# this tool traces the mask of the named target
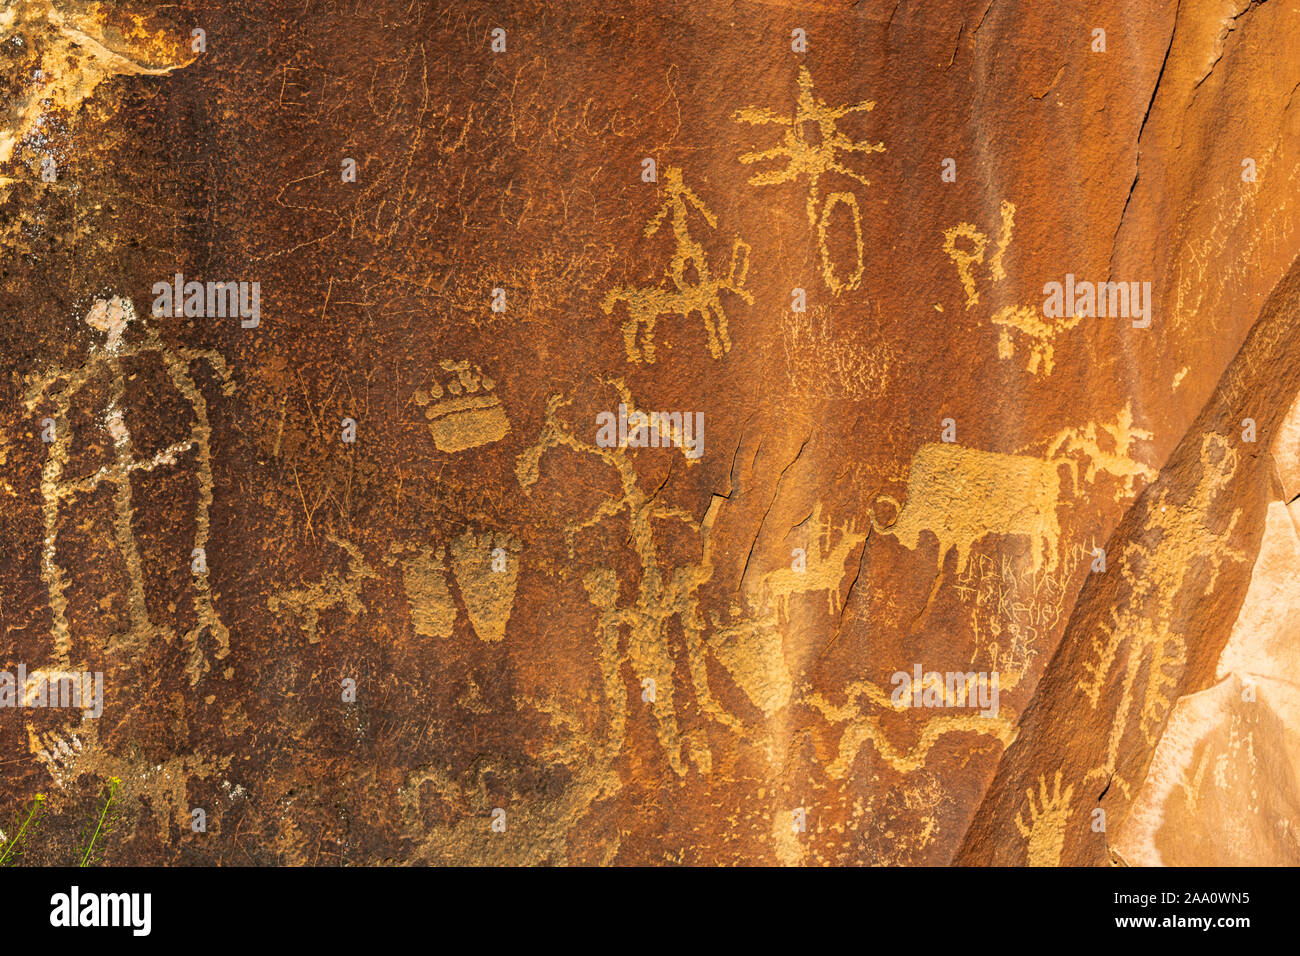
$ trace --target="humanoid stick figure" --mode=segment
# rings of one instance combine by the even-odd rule
[[[554,394],[548,401],[545,426],[535,443],[518,458],[515,475],[526,492],[538,481],[540,459],[553,448],[565,448],[595,457],[616,471],[623,495],[604,500],[588,518],[569,522],[564,533],[572,556],[578,535],[627,513],[627,539],[640,561],[636,599],[620,605],[620,593],[626,590],[621,573],[612,567],[597,567],[582,577],[591,604],[598,609],[597,654],[605,688],[609,720],[604,755],[611,760],[621,752],[626,742],[629,705],[622,671],[629,666],[643,689],[652,688],[657,737],[675,774],[686,775],[688,756],[704,774],[710,772],[713,757],[702,729],[683,732],[674,700],[678,657],[670,621],[680,626],[695,703],[707,717],[740,734],[744,725],[716,698],[709,682],[699,592],[713,577],[711,538],[723,497],[714,496],[703,519],[656,499],[657,493],[642,487],[625,441],[613,448],[592,445],[580,439],[557,413],[573,401]],[[666,569],[661,566],[657,527],[679,525],[699,538],[701,559]],[[630,392],[621,380],[613,382],[628,409],[636,409]]]
[[[738,238],[734,240],[729,272],[721,279],[713,276],[702,244],[689,233],[688,212],[692,207],[699,212],[711,229],[717,229],[717,219],[694,191],[685,186],[681,168],[671,167],[666,170],[667,197],[659,210],[646,225],[644,235],[648,238],[656,234],[670,212],[675,249],[665,270],[665,278],[671,280],[673,287],[617,287],[608,293],[601,304],[605,314],[612,314],[617,302],[626,302],[629,317],[622,325],[628,361],[654,363],[654,330],[658,317],[665,314],[678,314],[686,317],[697,311],[703,319],[710,355],[719,358],[731,348],[727,319],[719,293],[726,290],[752,305],[753,295],[743,288],[749,265],[750,247]],[[693,282],[688,275],[688,266],[694,270]]]
[[[128,298],[97,299],[84,319],[89,327],[105,335],[104,341],[91,344],[86,362],[74,371],[54,367],[31,384],[24,401],[29,414],[48,396],[54,402],[54,414],[44,422],[53,432],[41,483],[45,535],[40,572],[48,590],[56,663],[69,667],[71,637],[67,621],[66,574],[56,561],[56,542],[65,519],[65,505],[107,483],[114,488],[114,536],[127,572],[132,638],[173,634],[153,624],[145,600],[143,566],[133,527],[132,475],[176,464],[179,456],[193,449],[198,463],[196,521],[191,567],[197,623],[185,636],[191,684],[208,665],[197,645],[202,630],[209,630],[218,643],[217,659],[227,656],[230,636],[212,604],[206,556],[212,488],[210,437],[207,403],[188,370],[196,359],[208,362],[220,380],[224,396],[235,390],[222,356],[213,350],[171,349],[143,322],[138,323],[143,333],[140,341],[128,344],[124,334],[137,317]],[[146,459],[137,458],[122,403],[127,384],[126,360],[156,353],[172,383],[192,407],[195,418],[188,438],[170,444]],[[64,473],[73,436],[68,417],[75,398],[100,371],[108,372],[110,398],[96,417],[112,441],[112,460],[84,478],[65,478]]]
[[[687,221],[688,207],[694,207],[713,230],[717,228],[717,218],[693,191],[684,185],[682,171],[678,166],[666,169],[667,197],[662,207],[646,225],[644,233],[647,238],[652,237],[658,230],[667,214],[672,212],[672,229],[677,241],[677,247],[666,272],[680,292],[709,285],[711,277],[703,246],[690,235]],[[697,280],[693,287],[686,282],[686,271],[688,263],[695,267]]]

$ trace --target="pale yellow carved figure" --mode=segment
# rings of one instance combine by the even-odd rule
[[[1235,508],[1224,531],[1215,533],[1204,526],[1209,507],[1237,470],[1238,454],[1225,437],[1212,432],[1203,437],[1200,453],[1202,472],[1195,489],[1185,502],[1172,501],[1167,490],[1162,491],[1149,508],[1145,530],[1160,530],[1159,542],[1152,548],[1133,541],[1125,545],[1120,570],[1128,592],[1120,605],[1110,611],[1110,621],[1092,641],[1094,659],[1084,664],[1085,676],[1077,686],[1094,709],[1099,705],[1103,691],[1112,685],[1112,674],[1121,648],[1128,648],[1120,672],[1119,699],[1109,737],[1105,762],[1087,775],[1085,782],[1095,777],[1115,782],[1125,797],[1131,796],[1130,783],[1117,772],[1120,747],[1137,710],[1136,722],[1146,744],[1155,746],[1186,659],[1186,644],[1182,630],[1175,627],[1174,620],[1190,564],[1204,561],[1210,571],[1205,591],[1213,591],[1224,562],[1246,560],[1244,552],[1228,546],[1242,512]]]
[[[890,504],[897,514],[890,524],[882,525],[873,513],[872,522],[877,533],[893,536],[904,546],[914,551],[919,545],[922,532],[929,531],[939,540],[938,563],[940,571],[948,552],[956,550],[958,574],[966,569],[973,546],[989,534],[1025,536],[1030,539],[1034,570],[1056,568],[1059,531],[1056,509],[1060,499],[1059,466],[1073,467],[1073,462],[985,451],[947,443],[929,443],[919,448],[910,465],[906,505],[901,505],[889,495],[882,495],[876,500]]]
[[[397,563],[401,554],[414,554],[401,560],[403,581],[415,634],[426,637],[449,638],[454,632],[458,610],[452,587],[453,578],[473,630],[478,638],[489,644],[504,639],[516,592],[520,562],[520,541],[508,533],[466,531],[446,544],[436,546],[401,544],[391,546],[385,562],[391,566]]]
[[[703,774],[711,770],[711,753],[702,733],[683,735],[679,729],[675,698],[674,661],[668,623],[677,618],[683,634],[689,672],[697,706],[714,722],[739,733],[743,724],[719,703],[710,688],[705,654],[704,623],[699,612],[698,590],[713,577],[712,530],[723,498],[715,495],[702,520],[657,500],[655,491],[642,488],[627,446],[601,447],[579,440],[557,414],[569,401],[557,395],[550,398],[544,427],[536,442],[519,457],[515,473],[525,490],[538,480],[540,459],[550,449],[563,448],[594,457],[613,469],[619,480],[621,492],[603,501],[588,519],[568,523],[565,536],[572,551],[578,535],[608,519],[626,515],[629,542],[638,556],[640,569],[636,597],[631,604],[619,606],[620,581],[614,568],[597,568],[584,575],[583,582],[591,604],[598,609],[598,655],[609,712],[606,753],[614,756],[622,750],[630,706],[622,668],[629,665],[640,687],[646,679],[654,682],[653,710],[657,735],[675,774],[685,775],[687,753]],[[661,566],[655,528],[659,523],[677,523],[699,536],[700,561],[679,565],[666,573]],[[631,415],[634,404],[622,382],[614,382]]]
[[[1133,459],[1130,453],[1136,441],[1151,441],[1155,435],[1150,431],[1134,427],[1131,399],[1119,412],[1115,425],[1100,424],[1100,432],[1108,435],[1114,450],[1110,452],[1100,447],[1099,426],[1094,422],[1082,428],[1062,431],[1048,446],[1047,454],[1050,459],[1073,453],[1081,453],[1088,463],[1083,480],[1093,482],[1101,472],[1122,479],[1123,487],[1115,493],[1117,502],[1135,494],[1135,481],[1139,478],[1149,482],[1157,476],[1155,469]]]
[[[143,567],[133,526],[132,481],[135,474],[177,464],[179,457],[192,451],[197,463],[197,492],[193,550],[205,554],[203,565],[192,573],[193,598],[197,624],[183,636],[188,653],[187,672],[195,684],[208,665],[197,641],[206,629],[217,642],[216,659],[223,659],[229,651],[229,634],[214,607],[208,577],[206,548],[210,532],[209,511],[212,501],[212,459],[207,402],[188,370],[195,361],[207,362],[221,381],[224,396],[234,392],[223,357],[213,350],[173,349],[165,345],[154,330],[136,316],[130,299],[97,299],[84,319],[88,326],[104,335],[104,341],[92,344],[86,361],[75,370],[51,369],[31,383],[24,401],[29,414],[52,398],[55,434],[43,471],[41,484],[45,537],[40,568],[51,608],[55,663],[65,669],[69,664],[71,639],[67,617],[67,574],[57,561],[57,539],[65,520],[65,506],[107,484],[113,488],[115,538],[127,572],[132,639],[172,633],[155,625],[146,606]],[[126,391],[128,359],[157,354],[172,384],[192,409],[195,419],[188,438],[172,443],[146,459],[137,459],[125,411],[121,406]],[[80,479],[64,477],[73,435],[69,417],[75,397],[100,370],[108,372],[111,399],[97,416],[113,443],[113,462]],[[137,341],[127,342],[126,332],[137,321],[142,333]]]
[[[352,617],[365,610],[359,598],[364,579],[377,577],[355,544],[333,534],[328,534],[326,540],[345,551],[349,560],[349,569],[344,575],[336,571],[328,572],[316,583],[299,588],[278,592],[266,598],[267,607],[274,612],[286,612],[299,620],[310,644],[320,643],[319,620],[322,612],[342,605]]]
[[[645,228],[645,236],[653,236],[671,212],[671,226],[676,246],[665,271],[665,279],[671,282],[671,287],[618,287],[608,292],[602,303],[602,310],[610,316],[618,302],[624,302],[629,316],[622,326],[627,361],[653,364],[655,360],[654,329],[660,315],[673,314],[689,317],[693,313],[699,313],[704,323],[709,351],[713,358],[721,358],[731,347],[727,318],[719,293],[727,291],[749,304],[753,303],[752,294],[743,288],[748,271],[750,247],[738,238],[733,243],[730,267],[726,277],[714,277],[703,246],[689,233],[688,213],[692,207],[702,216],[711,229],[716,229],[717,218],[690,188],[685,186],[680,168],[670,166],[665,173],[667,199]]]
[[[982,264],[989,237],[971,223],[963,222],[944,231],[943,250],[956,265],[966,298],[966,309],[971,308],[979,302],[979,293],[973,267]],[[1003,261],[1012,236],[1016,206],[1005,199],[1000,205],[1001,227],[999,243],[989,264],[990,280],[995,283],[1007,277]],[[958,238],[970,241],[971,248],[963,249],[958,244]]]
[[[520,541],[512,535],[505,533],[483,533],[465,532],[450,543],[450,557],[455,579],[475,634],[484,642],[493,643],[503,640],[512,609],[518,582]]]
[[[1080,315],[1062,317],[1052,321],[1044,320],[1041,308],[1034,306],[1007,306],[995,312],[990,321],[1003,329],[999,337],[998,352],[999,358],[1009,359],[1015,356],[1015,344],[1012,331],[1019,332],[1029,339],[1029,359],[1025,370],[1036,376],[1040,367],[1046,375],[1050,375],[1054,369],[1054,340],[1060,333],[1076,327],[1082,319]]]
[[[1117,502],[1135,494],[1135,481],[1155,477],[1154,470],[1130,457],[1135,442],[1152,439],[1152,432],[1133,427],[1132,406],[1124,406],[1113,425],[1092,423],[1082,428],[1066,429],[1048,442],[1045,456],[991,452],[950,443],[929,443],[919,448],[909,467],[906,503],[901,504],[890,495],[879,495],[872,504],[872,522],[875,532],[888,535],[910,550],[919,549],[925,531],[938,540],[937,572],[924,608],[928,611],[942,583],[944,562],[950,550],[957,553],[958,592],[966,596],[983,592],[968,574],[976,544],[989,535],[1024,537],[1030,541],[1030,566],[1023,582],[1009,566],[996,576],[996,588],[1002,595],[1018,592],[1033,593],[1046,586],[1049,591],[1063,589],[1068,573],[1058,573],[1061,528],[1056,509],[1068,504],[1060,478],[1064,467],[1075,495],[1080,494],[1080,465],[1084,466],[1083,482],[1092,485],[1103,472],[1121,480],[1114,496]],[[1039,624],[1021,619],[1008,608],[1000,617],[1016,625],[1009,650],[1014,658],[1023,659],[1028,650],[1025,628],[1036,635]],[[1102,447],[1098,432],[1110,437],[1106,448]],[[891,510],[894,515],[888,524],[881,522]]]
[[[390,564],[396,561],[396,555],[412,549],[415,555],[402,562],[403,584],[410,611],[413,630],[417,636],[425,637],[448,638],[453,634],[457,612],[446,569],[445,547],[410,546],[394,545],[385,560]]]
[[[866,680],[850,682],[845,691],[845,703],[837,706],[819,692],[809,695],[806,702],[830,722],[844,725],[836,758],[827,765],[826,772],[831,779],[842,779],[850,772],[860,750],[869,742],[888,766],[901,773],[911,773],[923,767],[932,747],[946,734],[963,732],[994,737],[1005,747],[1014,741],[1017,733],[1014,721],[1004,716],[984,716],[978,713],[962,713],[928,717],[921,721],[919,731],[910,745],[900,745],[886,736],[878,714],[882,711],[902,712],[909,709],[911,682],[903,700],[896,704],[891,693]],[[932,688],[941,695],[945,706],[954,707],[959,703],[943,683]],[[1014,680],[1000,681],[1000,690],[1010,690],[1014,685]],[[874,713],[864,702],[875,707]],[[971,688],[968,684],[965,689],[968,695]]]
[[[429,430],[440,452],[454,453],[498,441],[509,432],[510,424],[495,390],[496,381],[468,362],[443,359],[439,364],[442,370],[452,374],[446,379],[446,389],[435,380],[426,388],[417,389],[412,399],[424,408]]]
[[[796,571],[793,567],[781,567],[763,574],[759,588],[758,607],[772,607],[781,619],[789,620],[789,603],[792,596],[812,592],[825,592],[830,614],[840,611],[840,583],[845,573],[844,564],[849,555],[866,540],[867,534],[856,532],[851,521],[843,525],[835,545],[831,544],[832,526],[822,520],[821,504],[817,503],[810,521],[810,540],[816,545],[808,550],[805,568]]]
[[[945,231],[944,236],[943,251],[955,262],[966,297],[966,309],[972,308],[980,300],[972,267],[983,262],[987,236],[970,223],[963,222]],[[958,238],[969,240],[973,248],[969,251],[959,247],[957,243]]]
[[[867,154],[886,151],[883,142],[854,141],[840,129],[840,120],[851,114],[874,110],[875,101],[864,101],[834,108],[816,96],[811,72],[802,66],[798,78],[799,90],[793,114],[756,107],[741,108],[733,114],[733,121],[754,126],[775,125],[785,128],[782,145],[767,150],[746,152],[738,160],[746,165],[774,160],[785,160],[785,167],[751,176],[749,183],[754,186],[777,185],[796,181],[806,176],[808,180],[806,211],[810,228],[816,228],[824,282],[836,294],[859,287],[865,268],[860,213],[856,195],[846,191],[829,193],[818,216],[822,176],[835,172],[868,187],[871,181],[841,162],[841,154]],[[847,280],[837,277],[830,259],[827,234],[832,213],[841,204],[848,210],[855,232],[855,268]]]

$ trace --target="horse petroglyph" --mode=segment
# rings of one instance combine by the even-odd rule
[[[713,276],[704,247],[689,233],[688,212],[692,206],[712,229],[717,229],[717,218],[690,188],[685,186],[680,168],[670,166],[665,173],[667,196],[663,205],[647,224],[644,233],[647,238],[655,235],[670,212],[675,248],[665,271],[665,279],[671,282],[671,287],[618,287],[607,294],[602,303],[603,312],[611,316],[618,301],[625,303],[629,315],[622,327],[627,361],[653,364],[655,360],[654,331],[659,316],[672,313],[686,318],[697,311],[703,320],[710,354],[715,360],[731,349],[727,317],[719,294],[724,291],[732,293],[748,304],[753,304],[752,294],[743,287],[749,268],[750,247],[737,237],[734,241],[729,271],[725,278]]]

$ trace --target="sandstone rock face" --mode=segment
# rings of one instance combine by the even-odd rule
[[[1300,519],[1300,230],[1299,11],[1277,1],[1187,0],[1143,4],[921,2],[560,5],[541,3],[199,4],[18,0],[0,13],[0,633],[0,863],[1286,865],[1300,863]]]

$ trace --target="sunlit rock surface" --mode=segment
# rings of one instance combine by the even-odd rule
[[[657,4],[147,3],[19,0],[0,8],[0,726],[0,862],[133,864],[1295,864],[1300,861],[1296,683],[1300,359],[1299,168],[1300,11],[1279,2],[1064,3],[930,2]],[[50,706],[50,689],[99,674],[102,708]]]

